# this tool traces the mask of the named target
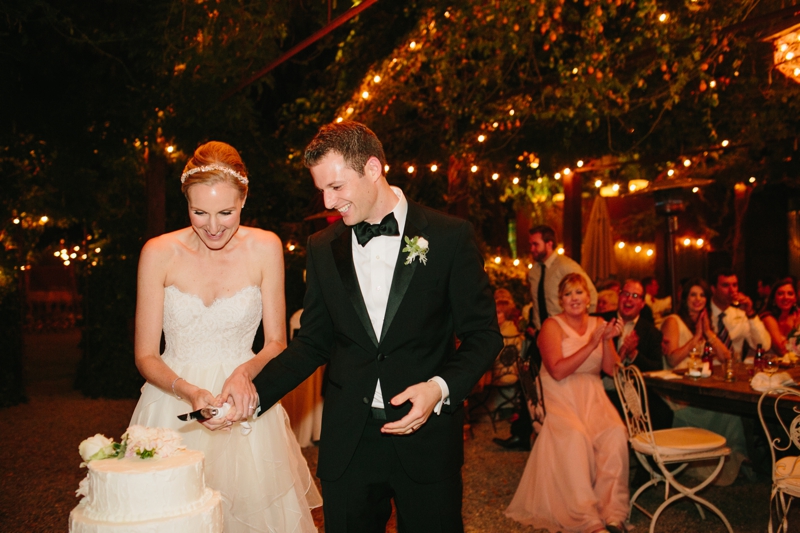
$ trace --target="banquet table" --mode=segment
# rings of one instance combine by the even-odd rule
[[[736,370],[735,381],[729,382],[724,379],[721,367],[715,367],[712,375],[706,378],[693,379],[683,374],[679,379],[664,379],[648,373],[644,374],[645,383],[649,390],[655,391],[674,401],[685,402],[693,406],[755,418],[758,418],[757,405],[762,392],[753,389],[750,384],[750,377],[747,366],[740,364]],[[796,383],[800,383],[800,367],[781,370],[789,373]],[[775,403],[768,398],[764,401],[771,407],[763,409],[770,418],[774,418],[774,411],[771,405]],[[787,415],[791,414],[791,408],[787,405],[786,410]],[[800,401],[796,406],[800,409]],[[794,413],[790,419],[798,414]]]

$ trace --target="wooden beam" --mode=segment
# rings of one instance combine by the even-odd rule
[[[262,77],[281,64],[343,24],[377,2],[379,0],[365,0],[360,4],[350,9],[313,34],[296,45],[265,67],[254,74],[249,78],[243,81],[233,89],[228,91],[222,96],[221,100],[225,100]]]

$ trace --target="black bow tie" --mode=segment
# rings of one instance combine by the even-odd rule
[[[399,231],[397,222],[393,213],[390,213],[384,217],[380,223],[376,224],[371,224],[365,221],[359,223],[354,226],[354,230],[357,241],[361,246],[365,246],[372,238],[380,235],[393,236],[399,235]]]

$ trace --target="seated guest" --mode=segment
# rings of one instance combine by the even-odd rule
[[[662,325],[663,342],[662,347],[666,360],[666,368],[686,368],[690,352],[694,349],[701,353],[706,342],[714,349],[715,357],[722,360],[731,357],[731,350],[712,327],[709,318],[710,310],[708,305],[711,295],[708,285],[701,279],[691,279],[683,285],[680,305],[677,314],[667,316]],[[718,485],[728,485],[734,482],[737,476],[742,462],[747,456],[747,451],[744,427],[741,418],[731,414],[703,409],[676,402],[670,400],[669,405],[674,409],[673,427],[697,427],[704,428],[724,436],[732,452],[715,482]],[[717,464],[715,460],[713,465],[700,465],[688,468],[686,474],[705,479]]]
[[[609,322],[614,319],[623,325],[621,334],[613,339],[623,365],[634,365],[644,372],[663,369],[661,345],[663,335],[652,323],[639,316],[645,307],[644,298],[644,288],[636,278],[625,281],[619,296],[620,304],[616,311],[596,314]],[[648,393],[648,402],[653,429],[663,429],[672,428],[673,412],[660,396]],[[608,396],[619,412],[621,417],[624,417],[621,404],[612,378],[604,375],[603,383]]]
[[[610,289],[606,289],[598,292],[598,297],[596,311],[599,314],[617,311],[619,299],[618,293]]]
[[[627,431],[603,389],[600,372],[613,373],[618,357],[612,339],[621,333],[621,325],[614,320],[608,323],[597,317],[589,316],[589,288],[582,274],[574,273],[565,276],[559,284],[558,294],[563,311],[545,320],[538,341],[543,363],[540,375],[547,408],[547,415],[530,455],[519,485],[505,515],[519,522],[554,531],[582,533],[625,530],[629,499]]]
[[[652,276],[642,278],[642,283],[645,289],[646,296],[645,297],[646,308],[642,311],[642,317],[645,318],[651,317],[656,327],[660,327],[664,316],[669,313],[672,308],[672,298],[668,296],[664,298],[658,298],[659,288],[659,284],[656,278]]]
[[[760,315],[766,329],[771,336],[772,351],[781,356],[785,355],[792,348],[795,353],[797,352],[798,338],[800,334],[800,312],[798,312],[794,278],[786,277],[773,284],[765,309]]]

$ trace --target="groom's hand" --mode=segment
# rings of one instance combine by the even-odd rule
[[[407,401],[412,402],[412,408],[406,416],[397,421],[385,424],[381,429],[382,433],[404,435],[414,433],[426,422],[436,405],[442,398],[442,390],[436,382],[429,381],[411,386],[390,400],[391,405],[398,406]]]
[[[244,369],[240,366],[231,373],[224,383],[220,396],[225,399],[231,404],[231,408],[226,418],[230,422],[244,421],[253,414],[258,404],[258,396],[254,385]]]

